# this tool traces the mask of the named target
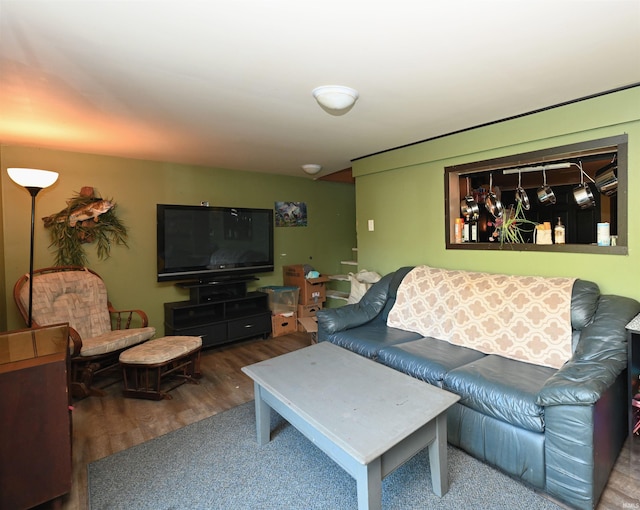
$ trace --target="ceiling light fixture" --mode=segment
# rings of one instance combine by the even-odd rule
[[[316,164],[304,164],[306,165],[302,165],[302,168],[305,173],[309,175],[314,175],[318,174],[321,170],[323,166]]]
[[[359,97],[359,93],[355,89],[344,86],[331,85],[329,86],[321,86],[314,89],[312,93],[319,105],[327,112],[336,116],[343,115],[349,112]]]

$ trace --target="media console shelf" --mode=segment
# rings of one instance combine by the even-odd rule
[[[224,344],[248,338],[260,336],[266,339],[271,332],[271,315],[267,293],[253,291],[248,293],[246,287],[248,281],[256,280],[255,276],[242,279],[199,283],[178,283],[179,287],[188,288],[190,292],[190,301],[164,303],[165,323],[165,336],[202,336],[202,347],[205,348]]]

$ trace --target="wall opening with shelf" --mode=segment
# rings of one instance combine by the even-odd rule
[[[520,221],[521,236],[516,243],[504,238],[510,249],[519,250],[622,254],[627,254],[627,134],[445,168],[445,231],[447,249],[503,249],[499,229],[508,224],[509,217],[517,210],[524,221]],[[554,231],[554,227],[559,224],[564,228]],[[608,229],[608,237],[603,236],[604,228]],[[551,230],[547,234],[540,230]]]
[[[327,299],[332,300],[335,305],[340,306],[346,304],[349,300],[351,289],[351,283],[350,273],[357,271],[358,264],[357,257],[358,248],[354,247],[351,250],[352,255],[350,259],[340,261],[340,269],[339,273],[329,275],[330,287],[327,291]]]

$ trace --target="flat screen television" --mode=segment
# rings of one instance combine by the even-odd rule
[[[273,225],[273,209],[215,207],[157,204],[157,281],[190,281],[206,283],[224,281],[257,273],[270,272],[274,270]]]

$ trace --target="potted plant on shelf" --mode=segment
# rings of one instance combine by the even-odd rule
[[[508,244],[522,243],[526,242],[523,234],[529,233],[534,231],[538,223],[527,219],[521,201],[517,201],[515,206],[512,205],[505,209],[503,213],[500,217],[496,218],[494,222],[490,222],[489,225],[494,227],[494,231],[489,239],[491,241],[499,240],[501,245]]]

